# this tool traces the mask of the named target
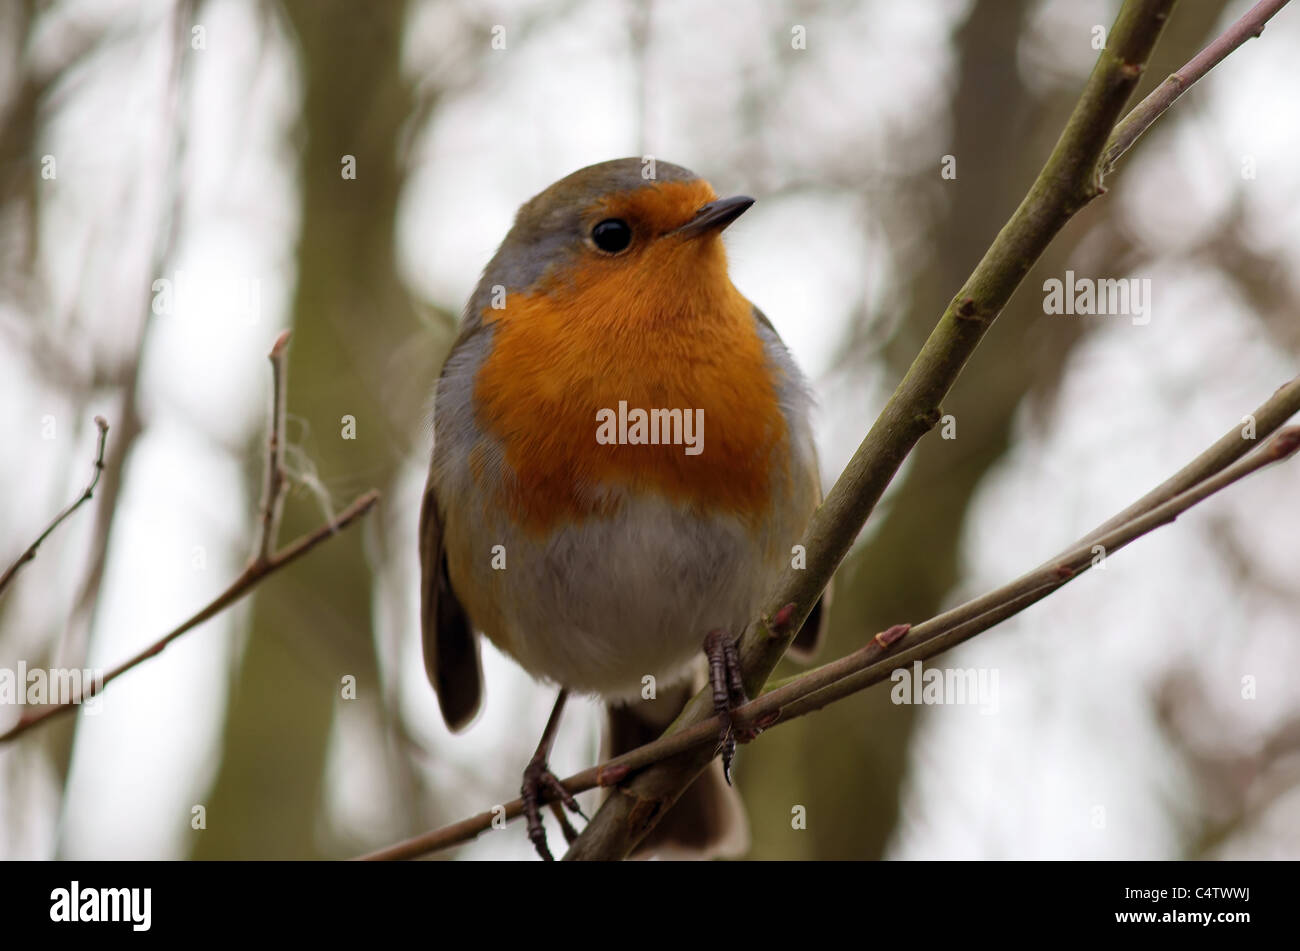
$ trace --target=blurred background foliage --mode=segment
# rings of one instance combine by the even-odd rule
[[[251,549],[265,435],[266,349],[288,325],[292,491],[281,539],[305,533],[371,485],[384,491],[383,507],[109,690],[102,715],[61,720],[0,749],[0,855],[15,857],[343,858],[511,798],[552,696],[489,650],[487,711],[465,737],[446,736],[419,666],[413,533],[430,432],[428,398],[463,301],[519,203],[575,167],[619,155],[654,153],[760,202],[731,236],[736,283],[769,314],[817,385],[824,477],[828,486],[954,293],[1019,200],[1058,135],[1117,3],[1052,0],[908,4],[790,0],[761,4],[661,2],[21,2],[0,13],[0,361],[5,550],[16,554],[83,479],[98,411],[112,422],[107,472],[93,507],[50,543],[0,607],[0,665],[109,665],[154,639],[223,588]],[[880,688],[778,729],[740,752],[739,785],[751,811],[753,858],[1295,856],[1298,693],[1273,675],[1297,657],[1295,477],[1269,475],[1114,564],[949,659],[999,669],[1004,693],[996,716],[894,705]],[[1300,35],[1291,10],[1169,113],[1034,268],[944,406],[958,420],[958,439],[922,441],[838,576],[827,658],[897,621],[922,619],[1056,549],[1172,472],[1296,371],[1297,331],[1297,88],[1283,58]],[[1150,328],[1044,316],[1040,287],[1069,268],[1082,275],[1151,277],[1159,289]],[[1178,6],[1138,95],[1192,56],[1243,6],[1205,0]],[[595,754],[598,714],[590,704],[567,716],[556,771],[586,766]],[[464,848],[463,857],[528,857],[521,827]],[[156,280],[194,287],[178,312],[158,314]],[[1242,677],[1259,678],[1259,700],[1242,703]],[[807,830],[790,828],[792,806],[807,808]],[[940,177],[943,156],[956,158],[956,179]]]

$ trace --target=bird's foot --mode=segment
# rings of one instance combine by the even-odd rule
[[[734,711],[749,702],[744,686],[736,639],[723,629],[715,629],[708,634],[703,645],[708,661],[710,682],[715,713],[723,719],[717,752],[721,753],[726,782],[731,783],[731,769],[737,741],[748,743],[762,731],[755,727],[737,727],[734,721]]]
[[[549,801],[567,842],[572,843],[578,834],[565,813],[565,809],[587,818],[574,797],[562,784],[549,767],[545,758],[539,755],[531,760],[525,770],[521,792],[528,837],[543,860],[554,861],[549,849],[541,813],[542,802]]]

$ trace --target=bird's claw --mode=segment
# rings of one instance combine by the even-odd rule
[[[708,661],[710,682],[715,713],[722,718],[723,724],[715,754],[721,753],[725,780],[731,785],[731,769],[737,742],[748,743],[762,731],[754,727],[736,727],[734,720],[733,711],[749,702],[745,689],[736,641],[723,629],[714,629],[705,639],[704,648]]]
[[[525,769],[521,793],[528,837],[541,858],[546,861],[554,861],[548,846],[540,806],[545,802],[550,802],[555,814],[560,821],[562,831],[567,842],[572,842],[577,836],[577,832],[567,818],[561,806],[587,819],[575,798],[562,784],[543,759],[534,757]]]

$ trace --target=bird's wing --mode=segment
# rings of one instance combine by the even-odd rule
[[[443,717],[449,728],[458,731],[468,725],[480,707],[483,691],[483,681],[478,640],[470,621],[451,584],[443,542],[442,516],[430,474],[424,494],[420,517],[419,538],[421,582],[421,627],[426,673],[436,692]]]
[[[827,627],[832,585],[828,584],[809,614],[788,652],[795,660],[809,660],[816,653]],[[789,385],[801,394],[799,398],[805,400],[810,398],[807,393],[807,384],[772,323],[758,307],[751,305],[760,336],[769,339],[774,345],[782,368],[790,378]],[[816,505],[821,505],[822,497],[816,451],[809,433],[807,462],[811,471],[811,478],[816,496]],[[788,419],[788,423],[794,424],[796,420]],[[783,405],[788,401],[783,399]]]

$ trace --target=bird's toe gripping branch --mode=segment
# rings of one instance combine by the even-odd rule
[[[754,727],[737,727],[734,720],[734,711],[750,702],[744,687],[737,642],[726,630],[716,629],[708,634],[703,645],[708,660],[709,676],[715,713],[722,718],[723,724],[720,732],[717,752],[721,753],[725,778],[731,784],[731,767],[737,741],[749,742],[762,731]]]

